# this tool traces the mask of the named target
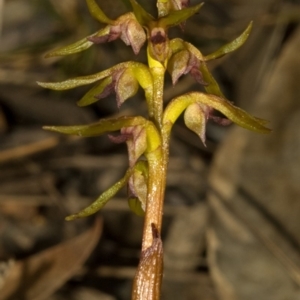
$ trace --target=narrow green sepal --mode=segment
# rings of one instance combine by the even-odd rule
[[[92,75],[78,77],[70,79],[60,82],[37,82],[38,85],[44,88],[46,88],[54,90],[66,90],[71,89],[76,87],[90,84],[102,79],[112,74],[113,70],[112,68]]]
[[[103,28],[95,33],[84,38],[76,42],[71,44],[54,50],[46,54],[45,57],[47,58],[59,56],[65,56],[81,52],[91,47],[95,43],[88,39],[91,39],[95,37],[99,37],[105,35],[109,33],[109,28],[108,26],[104,28]]]
[[[65,220],[69,221],[74,220],[80,218],[86,217],[95,213],[101,209],[122,187],[124,187],[127,182],[133,171],[132,169],[128,169],[124,177],[104,192],[90,205],[84,209],[77,213],[66,217]]]
[[[186,8],[180,10],[172,11],[166,16],[161,18],[159,21],[160,26],[164,28],[165,28],[178,25],[186,20],[195,14],[200,10],[204,3],[200,3],[200,4],[190,7]]]
[[[98,84],[86,93],[77,103],[78,106],[83,107],[94,103],[98,101],[97,95],[102,94],[105,88],[112,83],[112,77],[110,76],[105,78]]]
[[[207,67],[205,62],[202,62],[199,67],[201,74],[202,72],[203,79],[207,84],[207,86],[204,86],[205,89],[207,93],[212,94],[218,96],[222,98],[225,98],[217,82],[212,75]]]
[[[229,43],[226,44],[220,48],[216,51],[204,57],[205,62],[206,61],[219,58],[227,54],[236,50],[244,44],[248,38],[251,31],[253,22],[251,21],[244,32],[237,38]]]
[[[86,0],[88,7],[89,10],[91,15],[97,20],[102,23],[107,24],[113,25],[114,21],[107,17],[102,10],[97,4],[95,1],[96,0]]]
[[[154,17],[144,10],[144,8],[138,4],[135,0],[130,0],[131,5],[133,9],[133,12],[138,22],[143,26],[145,26],[149,24],[149,22],[154,21]]]
[[[85,50],[89,48],[93,45],[93,42],[90,41],[86,38],[84,38],[74,43],[67,46],[62,47],[54,50],[46,54],[45,57],[47,58],[59,56],[64,56],[80,52]]]
[[[249,114],[243,110],[235,106],[225,99],[212,95],[202,93],[198,92],[191,92],[173,99],[168,105],[165,110],[163,118],[163,123],[165,127],[167,132],[170,132],[173,125],[181,113],[189,106],[194,103],[204,104],[213,109],[217,110],[226,116],[230,120],[240,126],[249,130],[265,134],[272,132],[269,128],[265,127],[267,121],[253,116]]]
[[[93,83],[113,74],[115,72],[123,68],[125,68],[134,63],[132,62],[125,62],[117,65],[113,67],[95,74],[69,79],[61,82],[37,82],[38,85],[42,87],[54,90],[66,90],[74,88],[79,86],[86,85]]]
[[[134,117],[123,116],[118,118],[102,119],[95,123],[86,125],[64,126],[44,126],[43,129],[60,133],[71,135],[76,135],[85,137],[89,137],[98,136],[107,133],[119,130],[124,127],[129,127],[139,125],[143,125],[147,123],[147,120],[142,117],[138,116]]]

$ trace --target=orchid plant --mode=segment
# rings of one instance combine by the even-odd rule
[[[226,125],[233,122],[247,129],[261,133],[270,133],[265,120],[250,115],[227,100],[207,67],[207,62],[221,57],[239,48],[247,39],[251,30],[252,22],[239,37],[209,55],[203,55],[196,47],[180,38],[168,39],[168,29],[173,26],[183,27],[186,20],[198,12],[203,4],[189,7],[189,0],[157,0],[158,17],[151,16],[136,0],[130,0],[132,11],[125,14],[114,20],[105,15],[95,0],[86,0],[91,15],[105,26],[98,31],[73,44],[48,53],[47,57],[70,55],[87,49],[95,44],[110,42],[119,38],[137,54],[146,43],[147,49],[147,65],[139,62],[129,61],[118,64],[108,69],[92,75],[75,78],[55,83],[37,82],[42,87],[55,90],[65,90],[88,84],[97,83],[78,102],[79,107],[89,105],[115,92],[118,108],[129,98],[135,95],[140,86],[143,90],[149,116],[126,116],[102,119],[94,124],[70,126],[44,126],[45,129],[61,133],[89,137],[120,131],[118,136],[109,135],[111,141],[116,143],[127,142],[129,160],[127,172],[121,179],[104,192],[89,206],[77,213],[66,217],[66,221],[88,216],[98,211],[123,187],[127,184],[129,207],[139,215],[144,215],[144,226],[141,257],[133,285],[132,300],[158,300],[160,296],[163,268],[163,248],[160,236],[162,221],[164,197],[168,164],[170,136],[172,128],[179,116],[184,112],[184,121],[187,127],[198,135],[205,145],[206,124],[209,119],[222,125]],[[166,72],[170,73],[174,86],[181,76],[189,73],[207,92],[190,91],[167,102],[164,101],[164,80]],[[224,117],[214,115],[215,110],[221,112]]]

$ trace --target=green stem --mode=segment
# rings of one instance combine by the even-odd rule
[[[163,93],[165,68],[161,63],[151,58],[148,53],[148,59],[149,67],[153,77],[153,86],[153,122],[160,137],[161,142],[158,147],[153,149],[146,154],[149,168],[148,179],[148,192],[146,206],[142,247],[142,253],[140,263],[135,278],[133,288],[132,300],[159,300],[162,280],[163,261],[162,244],[160,238],[162,226],[163,208],[166,183],[167,168],[169,155],[169,134],[164,134],[164,128],[162,123],[163,115]],[[153,227],[158,232],[156,237],[153,233]],[[156,247],[159,243],[160,247]]]
[[[153,92],[152,107],[151,111],[153,112],[153,120],[160,132],[162,127],[163,105],[163,101],[164,83],[165,67],[159,62],[153,58],[152,59],[149,49],[149,45],[147,49],[148,62],[149,68],[152,75],[153,81]]]
[[[154,117],[155,123],[160,130],[161,130],[162,125],[163,105],[163,98],[164,78],[165,69],[161,66],[155,67],[150,69],[153,77],[153,105]]]
[[[151,223],[155,224],[159,233],[161,232],[163,210],[164,196],[165,190],[168,159],[168,144],[163,141],[161,146],[147,155],[147,159],[149,163],[149,172],[148,193],[145,216],[144,231],[142,246],[142,251],[143,251],[152,245],[153,235],[152,237]],[[148,51],[148,63],[153,79],[153,113],[154,123],[156,126],[162,138],[163,99],[165,67],[161,63],[153,59]]]

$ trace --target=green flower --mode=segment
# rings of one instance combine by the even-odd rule
[[[262,119],[254,117],[243,110],[235,106],[225,99],[212,95],[196,92],[191,92],[184,95],[174,98],[168,105],[165,110],[163,118],[163,123],[165,127],[165,134],[169,135],[173,125],[181,113],[185,110],[184,118],[186,126],[197,134],[205,145],[206,122],[210,119],[222,125],[228,125],[233,122],[242,127],[252,131],[265,134],[272,131],[265,126],[268,122]],[[218,117],[213,115],[215,109],[224,115],[229,119]]]
[[[130,12],[121,16],[115,20],[112,20],[106,16],[99,6],[96,4],[95,0],[86,0],[89,10],[92,16],[97,20],[102,23],[107,24],[106,26],[95,33],[80,40],[72,44],[55,50],[47,54],[46,57],[61,56],[68,55],[83,51],[87,49],[96,43],[101,43],[110,42],[120,38],[126,45],[131,46],[135,54],[138,54],[141,48],[146,40],[146,36],[145,32],[143,28],[137,20],[134,14]]]

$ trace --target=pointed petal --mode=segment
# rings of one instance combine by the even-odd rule
[[[58,56],[64,56],[76,53],[83,51],[87,49],[93,45],[93,42],[89,41],[87,38],[84,38],[74,43],[67,46],[61,47],[63,48],[56,49],[46,54],[45,57],[48,58]],[[91,37],[93,36],[92,34]]]
[[[54,50],[50,52],[45,55],[46,58],[58,56],[64,56],[80,52],[85,50],[92,46],[94,44],[93,39],[96,39],[109,33],[109,28],[108,26],[104,28],[95,33],[76,42],[71,44]]]
[[[138,4],[135,0],[130,0],[130,2],[132,6],[134,14],[139,23],[143,26],[150,24],[148,23],[154,20],[154,17],[144,10],[144,8]]]
[[[79,86],[90,84],[109,76],[121,69],[123,69],[133,64],[133,62],[124,62],[126,63],[121,63],[111,68],[95,74],[91,75],[78,77],[76,78],[70,79],[60,82],[52,83],[54,82],[37,82],[37,84],[45,88],[47,88],[55,90],[65,90],[73,88]]]
[[[159,24],[164,28],[178,25],[186,20],[198,12],[203,5],[205,3],[202,3],[188,8],[186,8],[179,10],[170,12],[167,16],[163,17],[159,20]]]
[[[110,75],[112,75],[111,74],[113,70],[109,69],[92,75],[78,77],[76,78],[70,79],[60,82],[52,83],[54,82],[38,82],[36,83],[42,87],[54,90],[63,90],[72,89],[72,88],[93,83],[106,77]]]
[[[112,80],[112,76],[108,76],[108,77],[101,80],[100,84],[98,84],[86,93],[77,103],[78,106],[83,107],[91,104],[98,101],[100,99],[104,98],[109,95],[113,91]]]
[[[97,4],[95,1],[96,0],[86,0],[88,7],[89,10],[91,15],[97,20],[102,23],[109,24],[113,24],[114,22],[114,21],[107,17],[102,10]]]
[[[104,192],[90,205],[84,209],[77,213],[66,217],[66,220],[69,221],[79,218],[82,218],[93,214],[100,210],[122,187],[124,187],[132,173],[132,169],[128,169],[124,177]]]
[[[216,51],[204,57],[205,62],[206,61],[214,59],[219,58],[229,53],[234,51],[240,47],[245,43],[248,38],[251,31],[253,22],[251,21],[244,32],[237,38],[231,42],[223,46]]]
[[[207,93],[215,95],[220,97],[225,98],[217,82],[212,75],[208,69],[205,62],[201,62],[199,69],[203,77],[203,79],[206,84],[204,87]]]
[[[119,130],[124,127],[128,127],[138,125],[144,125],[147,121],[142,117],[136,116],[138,117],[128,117],[125,116],[117,118],[103,119],[95,123],[87,125],[63,126],[44,126],[43,129],[70,135],[76,135],[86,137],[98,136],[110,132]]]

